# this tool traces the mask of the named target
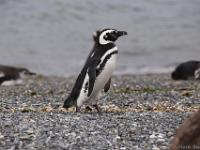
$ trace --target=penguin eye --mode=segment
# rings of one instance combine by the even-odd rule
[[[104,39],[107,39],[108,37],[107,33],[104,37]]]
[[[116,34],[118,32],[114,31],[113,30],[112,34]]]

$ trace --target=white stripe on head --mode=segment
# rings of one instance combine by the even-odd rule
[[[5,76],[6,75],[2,72],[0,72],[0,78]]]
[[[104,37],[106,34],[111,32],[115,30],[110,29],[108,30],[106,30],[101,33],[99,37],[99,44],[100,44],[104,45],[109,43],[113,43],[113,41],[105,40]]]

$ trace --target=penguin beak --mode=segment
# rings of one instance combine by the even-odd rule
[[[127,35],[127,32],[125,31],[117,31],[117,35],[118,37],[122,36]]]
[[[33,76],[31,75],[36,75],[36,73],[32,72],[27,72],[24,74],[28,75]]]
[[[36,75],[36,73],[32,72],[27,73],[30,75]]]

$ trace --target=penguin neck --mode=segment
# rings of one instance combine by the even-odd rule
[[[100,48],[102,52],[102,50],[105,51],[106,51],[113,48],[114,47],[116,47],[115,43],[109,43],[104,45],[98,44],[100,43],[95,43],[95,48],[96,46],[99,50]]]

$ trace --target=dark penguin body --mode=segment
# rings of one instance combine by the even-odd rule
[[[97,106],[97,101],[99,98],[102,89],[104,88],[105,93],[106,92],[110,89],[111,76],[115,68],[117,54],[118,52],[117,48],[114,42],[116,41],[119,36],[125,35],[128,34],[124,31],[118,31],[114,29],[103,29],[105,30],[97,31],[93,37],[94,41],[94,45],[86,61],[84,66],[81,71],[70,94],[66,100],[65,101],[63,106],[64,108],[68,108],[72,106],[76,106],[76,111],[79,111],[80,107],[84,104],[89,104],[95,106],[95,107],[99,112],[98,104]]]
[[[177,67],[172,73],[171,75],[172,79],[177,80],[191,80],[189,79],[196,80],[200,80],[200,61],[188,61],[183,63],[182,63],[179,65]]]
[[[20,84],[22,80],[20,79],[27,77],[25,76],[34,75],[36,74],[31,72],[27,69],[25,68],[19,68],[10,66],[0,65],[0,85],[7,85]]]

